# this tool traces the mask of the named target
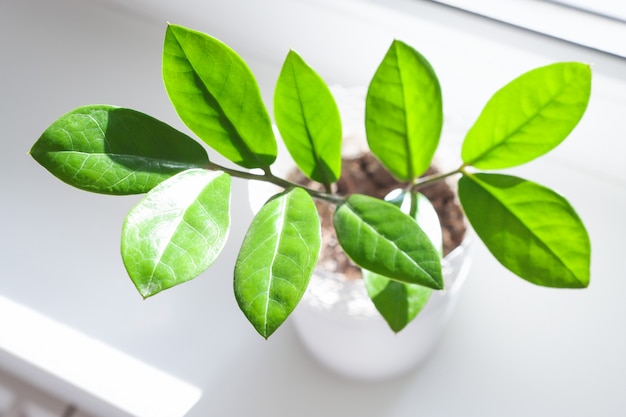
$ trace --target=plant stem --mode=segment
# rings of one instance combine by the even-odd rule
[[[418,196],[415,192],[411,192],[410,195],[410,209],[409,214],[414,220],[416,217],[418,205]]]
[[[342,203],[346,198],[327,192],[321,192],[287,180],[274,175],[269,168],[264,169],[264,174],[258,174],[225,167],[213,162],[209,162],[208,169],[222,171],[234,177],[250,180],[269,182],[285,189],[294,187],[298,187],[304,190],[314,198],[324,200],[337,205]]]
[[[441,181],[446,178],[458,174],[463,173],[465,166],[463,165],[457,169],[449,172],[444,173],[440,173],[422,177],[417,180],[411,187],[411,192],[416,192],[420,189],[437,182]]]
[[[287,180],[276,176],[272,173],[269,167],[264,169],[264,174],[257,174],[226,167],[213,162],[209,162],[208,170],[217,170],[225,172],[234,177],[250,180],[269,182],[285,189],[296,187],[301,188],[315,198],[339,205],[345,201],[345,197],[334,194],[331,192],[321,192]],[[448,177],[465,172],[465,165],[461,165],[458,169],[445,173],[439,173],[419,178],[409,189],[412,194],[429,185],[440,181]]]

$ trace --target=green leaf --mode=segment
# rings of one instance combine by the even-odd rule
[[[167,92],[178,114],[187,126],[211,147],[233,162],[247,168],[264,168],[272,164],[276,158],[277,146],[268,113],[263,103],[258,85],[252,73],[245,62],[229,47],[218,40],[205,34],[180,26],[169,24],[166,32],[163,56],[163,78]]]
[[[230,176],[226,173],[199,169],[192,169],[178,174],[157,186],[138,204],[129,213],[123,225],[121,248],[122,257],[128,273],[141,295],[146,298],[171,287],[193,279],[206,270],[215,260],[225,245],[229,233],[230,221],[229,207],[230,199]]]
[[[369,295],[378,311],[393,331],[398,332],[414,319],[426,304],[430,297],[433,289],[421,285],[402,283],[364,269],[363,274],[365,285]],[[414,217],[441,255],[443,250],[442,233],[440,222],[437,214],[430,200],[421,193],[415,193],[412,198],[411,194],[397,190],[386,197],[386,200],[399,207],[406,213],[414,212]]]
[[[234,287],[236,299],[242,311],[255,328],[263,337],[268,338],[284,321],[297,305],[306,289],[319,255],[321,240],[319,216],[311,197],[302,188],[295,188],[271,198],[255,216],[242,245],[235,267]]]
[[[209,161],[205,150],[199,143],[164,123],[147,115],[133,110],[106,105],[91,105],[78,108],[60,117],[46,130],[32,148],[30,152],[34,159],[60,180],[81,189],[99,193],[119,195],[145,193],[164,180],[179,172],[190,168],[207,166]]]
[[[415,284],[409,284],[395,281],[363,269],[363,276],[368,294],[379,312],[394,332],[399,332],[409,323],[414,319],[427,303],[433,290],[430,288]]]
[[[440,255],[428,237],[413,219],[392,204],[369,196],[354,194],[338,207],[334,216],[334,224],[338,240],[345,252],[355,263],[363,268],[398,281],[422,285],[435,289],[443,288]]]
[[[571,132],[584,114],[590,97],[591,85],[591,71],[589,66],[581,63],[557,63],[527,72],[500,89],[488,102],[477,120],[467,134],[462,147],[462,158],[465,164],[483,169],[498,169],[511,167],[528,162],[550,151],[562,142]]]
[[[408,214],[413,213],[412,217],[416,220],[418,224],[427,235],[433,244],[438,250],[441,257],[443,254],[443,244],[442,227],[437,213],[431,201],[423,194],[417,192],[412,195],[401,190],[397,189],[396,191],[391,193],[385,197],[385,200],[399,207],[403,212]]]
[[[514,273],[533,283],[548,287],[577,288],[586,287],[589,283],[590,267],[590,243],[588,235],[581,220],[567,200],[553,191],[540,185],[517,177],[493,174],[464,175],[459,182],[459,196],[468,219],[478,235],[497,260]]]
[[[440,85],[433,69],[427,60],[413,48],[395,39],[370,83],[366,100],[366,128],[368,143],[371,150],[390,172],[401,181],[411,181],[423,174],[429,167],[438,144],[443,122],[442,98]]]
[[[287,148],[295,162],[305,175],[314,180],[327,185],[336,182],[341,173],[341,148],[342,134],[340,114],[330,90],[320,76],[309,67],[297,53],[290,51],[284,63],[276,86],[274,98],[274,111],[276,123]]]

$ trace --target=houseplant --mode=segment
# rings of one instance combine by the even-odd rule
[[[251,71],[237,54],[215,38],[180,26],[168,25],[164,42],[163,77],[167,91],[179,116],[201,140],[239,167],[222,166],[211,160],[200,143],[160,121],[134,110],[99,104],[80,107],[60,117],[39,137],[30,154],[56,177],[82,190],[115,195],[148,193],[129,213],[122,228],[122,261],[143,298],[197,277],[213,263],[226,243],[229,226],[230,181],[232,177],[272,183],[285,189],[269,200],[255,216],[244,241],[234,269],[235,294],[242,311],[261,335],[268,338],[288,317],[304,293],[316,263],[321,243],[318,214],[312,199],[325,201],[335,206],[334,224],[340,244],[353,261],[371,273],[369,280],[394,293],[442,289],[441,252],[415,221],[420,199],[418,190],[436,181],[459,176],[459,199],[477,235],[504,266],[528,281],[549,287],[583,288],[589,284],[590,243],[582,222],[565,198],[541,185],[509,175],[479,172],[512,167],[540,157],[565,139],[581,118],[589,101],[591,77],[589,66],[577,63],[558,63],[530,71],[499,90],[488,103],[463,142],[461,167],[423,178],[437,147],[443,119],[441,89],[431,65],[417,51],[402,42],[394,41],[373,78],[368,90],[365,121],[370,150],[395,177],[403,182],[408,214],[389,202],[357,194],[342,197],[332,190],[340,172],[341,122],[332,94],[318,75],[294,52],[289,52],[275,88],[274,118],[289,152],[303,173],[323,186],[321,191],[306,188],[275,175],[272,169],[278,150],[270,119]],[[376,305],[399,332],[410,318],[398,321],[388,303],[409,305],[407,297]],[[410,305],[417,312],[422,305]]]
[[[438,181],[420,191],[427,197],[420,200],[417,220],[436,247],[443,250],[442,268],[445,290],[436,291],[420,286],[396,286],[389,288],[377,284],[386,284],[385,280],[377,280],[368,274],[362,279],[363,273],[343,253],[337,242],[332,220],[333,207],[322,201],[316,201],[322,224],[322,248],[317,265],[303,297],[289,319],[304,347],[317,361],[337,374],[357,380],[380,380],[406,373],[425,361],[436,348],[452,315],[471,265],[471,247],[474,240],[472,232],[466,233],[466,222],[449,181]],[[365,91],[361,88],[345,88],[334,85],[331,90],[340,110],[344,133],[342,141],[342,174],[336,185],[336,192],[342,195],[358,193],[387,199],[397,204],[402,203],[394,198],[402,197],[401,186],[368,151],[365,129],[362,122],[365,104]],[[294,168],[294,163],[286,153],[280,153],[272,168],[275,174],[285,176],[299,183],[318,188],[322,186],[311,181]],[[281,190],[270,183],[248,182],[250,203],[254,213],[258,212],[268,198]],[[447,152],[439,150],[433,161],[435,168],[456,167],[456,161],[446,160]],[[392,309],[381,313],[375,306]],[[405,295],[397,293],[410,289]],[[428,176],[435,174],[430,168]]]

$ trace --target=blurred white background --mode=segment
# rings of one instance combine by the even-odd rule
[[[626,172],[623,168],[626,132],[626,60],[425,1],[311,0],[154,1],[146,0],[0,0],[0,139],[0,295],[108,345],[201,390],[203,395],[187,416],[431,416],[623,416],[626,411],[626,304],[622,300],[626,285],[622,235],[626,232]],[[232,291],[232,265],[251,214],[246,203],[246,183],[234,180],[233,227],[227,248],[216,264],[199,278],[143,302],[126,275],[118,252],[122,218],[139,197],[109,197],[81,192],[57,181],[26,154],[46,127],[65,112],[84,104],[107,103],[141,110],[187,132],[169,104],[160,76],[161,50],[166,21],[193,27],[222,39],[242,55],[257,76],[268,104],[285,54],[293,47],[331,84],[365,87],[393,38],[399,38],[419,49],[430,61],[440,76],[447,118],[444,145],[454,148],[493,91],[524,71],[556,61],[577,60],[592,63],[594,75],[593,95],[585,118],[564,145],[540,160],[514,171],[566,194],[588,227],[593,246],[592,285],[584,291],[561,291],[536,287],[512,276],[496,263],[480,244],[475,248],[475,264],[450,327],[438,351],[424,367],[408,375],[376,384],[344,380],[319,367],[302,349],[289,322],[266,342],[258,336],[237,308]],[[46,381],[0,354],[0,366],[44,386]],[[0,317],[0,335],[19,324],[19,317]],[[109,385],[122,384],[129,378],[123,373],[107,377]],[[34,330],[23,325],[23,336]]]

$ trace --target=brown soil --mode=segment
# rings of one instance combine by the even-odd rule
[[[341,177],[335,185],[335,191],[341,195],[359,193],[383,199],[390,191],[406,185],[396,180],[371,154],[365,154],[358,158],[343,159]],[[460,244],[464,236],[466,228],[462,211],[450,186],[443,180],[419,190],[429,198],[438,214],[442,226],[444,249],[444,257]],[[343,272],[349,278],[361,278],[360,269],[345,255],[336,238],[332,221],[334,206],[322,201],[316,200],[316,204],[322,221],[322,248],[318,266],[328,271],[335,272]],[[290,180],[320,190],[322,189],[320,184],[312,182],[299,171],[290,174]],[[432,168],[424,175],[430,175],[436,173],[436,169]]]

